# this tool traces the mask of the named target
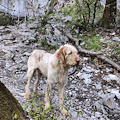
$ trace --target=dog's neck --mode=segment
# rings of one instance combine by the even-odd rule
[[[69,67],[65,62],[63,63],[62,61],[58,60],[58,66],[62,67],[65,71],[66,70],[70,68]]]

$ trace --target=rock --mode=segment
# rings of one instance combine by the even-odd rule
[[[70,67],[68,70],[69,73],[71,73],[75,70],[73,69],[77,69],[74,67]]]
[[[30,56],[32,54],[28,52],[24,52],[23,55],[28,56]]]
[[[65,17],[64,18],[64,22],[68,22],[72,21],[72,17],[71,16],[67,16]]]
[[[93,81],[90,79],[85,79],[84,82],[85,84],[89,84]]]
[[[101,118],[101,113],[99,112],[95,112],[95,117],[97,118]]]
[[[83,57],[83,61],[88,61],[90,59],[87,57]]]
[[[120,42],[120,38],[118,37],[113,37],[113,39],[112,40]]]
[[[113,89],[112,88],[111,93],[115,94],[118,99],[120,100],[120,96],[119,89],[117,90],[118,89]]]
[[[103,80],[107,80],[105,81],[110,82],[112,80],[118,81],[120,78],[115,75],[111,74],[105,76],[104,75]]]
[[[81,42],[80,44],[82,47],[85,43],[86,42]]]
[[[112,36],[113,36],[117,33],[114,32],[109,34],[111,35]]]
[[[103,38],[100,39],[101,42],[105,42],[105,39]]]
[[[94,84],[97,89],[101,89],[102,87],[101,88],[101,83],[95,84],[97,83]]]

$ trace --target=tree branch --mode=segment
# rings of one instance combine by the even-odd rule
[[[68,34],[64,31],[57,27],[57,29],[58,29],[66,36],[71,40],[75,42],[76,46],[77,47],[79,52],[91,55],[92,56],[94,56],[102,60],[111,65],[116,69],[119,71],[120,71],[120,66],[106,57],[99,54],[102,54],[99,52],[94,52],[86,50],[80,47],[79,42],[79,40],[75,38],[72,37],[72,35]]]

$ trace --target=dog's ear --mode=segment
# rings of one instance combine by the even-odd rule
[[[57,53],[57,57],[60,62],[64,64],[65,64],[65,53],[66,55],[65,51],[66,47],[64,46],[62,46],[58,51]]]

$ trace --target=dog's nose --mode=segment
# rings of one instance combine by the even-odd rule
[[[77,63],[81,62],[80,61],[80,58],[78,56],[76,59]]]

